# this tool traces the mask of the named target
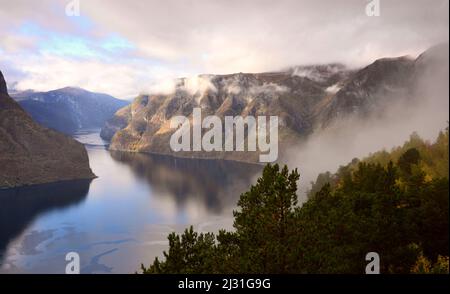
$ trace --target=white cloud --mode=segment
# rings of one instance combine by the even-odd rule
[[[202,94],[209,90],[214,91],[212,92],[217,92],[216,88],[212,83],[209,77],[207,76],[200,76],[196,75],[198,76],[194,76],[183,79],[183,87],[192,95],[193,95],[197,93]]]
[[[273,83],[265,83],[263,84],[258,86],[254,86],[250,87],[249,91],[250,93],[255,95],[262,94],[269,94],[274,93],[285,92],[289,91],[289,88],[285,86],[281,86]]]
[[[23,90],[32,89],[38,91],[45,91],[70,86],[77,86],[91,91],[98,92],[109,93],[119,98],[126,99],[132,98],[138,93],[146,90],[145,86],[151,82],[153,78],[162,75],[167,74],[165,69],[156,67],[136,64],[122,63],[119,61],[111,63],[105,63],[100,61],[90,60],[78,60],[66,59],[60,56],[46,55],[33,55],[25,56],[9,55],[5,54],[0,57],[0,62],[14,60],[14,66],[18,67],[26,74],[16,81],[10,80],[7,74],[5,75],[9,83],[16,82],[15,85],[16,90]]]
[[[33,48],[35,44],[35,40],[33,38],[16,35],[7,35],[0,39],[0,48],[7,52],[16,52],[22,50],[34,49]]]
[[[331,93],[333,94],[338,92],[340,89],[341,88],[339,84],[335,84],[326,88],[326,92]]]
[[[243,0],[188,0],[146,1],[130,0],[125,3],[120,0],[80,0],[82,17],[69,17],[65,15],[65,1],[47,0],[40,1],[28,0],[0,0],[0,54],[2,71],[21,72],[26,78],[20,82],[21,86],[37,89],[49,88],[67,84],[99,90],[121,97],[135,94],[152,88],[166,91],[171,88],[169,80],[177,77],[208,73],[214,74],[242,72],[257,72],[275,70],[301,64],[341,62],[350,66],[365,65],[381,57],[410,54],[416,55],[436,43],[448,40],[448,0],[427,1],[415,0],[381,1],[381,17],[369,17],[365,15],[366,1],[358,0],[335,1],[329,0],[316,1],[298,0]],[[121,36],[132,44],[133,48],[127,55],[76,61],[48,55],[43,57],[36,46],[37,41],[46,42],[41,36],[21,36],[17,30],[25,23],[38,24],[43,30],[58,32],[72,37],[88,39],[99,39],[111,33]],[[23,52],[13,57],[12,53]]]
[[[221,73],[261,71],[276,69],[297,64],[322,63],[339,61],[353,65],[365,65],[377,58],[391,55],[416,54],[434,44],[448,39],[448,1],[435,1],[431,4],[425,0],[382,1],[381,17],[369,17],[365,15],[366,1],[357,0],[335,1],[316,1],[295,0],[269,1],[265,0],[251,1],[203,1],[199,0],[175,1],[149,1],[125,5],[119,0],[91,0],[84,7],[87,14],[100,23],[119,32],[137,44],[142,54],[171,61],[188,60],[189,64],[207,73]]]

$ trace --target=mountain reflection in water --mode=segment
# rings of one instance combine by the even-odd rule
[[[216,213],[220,213],[228,205],[237,203],[240,194],[248,189],[252,182],[252,175],[255,175],[263,169],[260,165],[243,163],[231,161],[202,159],[189,159],[160,155],[111,151],[111,157],[115,160],[129,166],[135,174],[137,178],[146,180],[150,186],[154,189],[156,196],[162,197],[168,195],[175,197],[177,205],[183,206],[189,198],[194,198],[198,201],[202,202],[206,205],[208,209]]]
[[[0,190],[0,261],[9,242],[16,237],[37,217],[41,214],[52,210],[61,209],[80,203],[85,199],[89,191],[89,186],[92,180],[79,180],[75,181],[71,181],[47,184],[17,188],[17,189]]]
[[[168,246],[167,235],[174,231],[180,233],[190,225],[203,232],[232,228],[232,212],[241,193],[246,191],[260,173],[262,166],[220,160],[188,159],[157,155],[107,151],[105,142],[100,139],[98,130],[84,130],[74,137],[86,145],[91,167],[98,178],[91,181],[75,181],[5,190],[0,191],[0,273],[64,273],[66,265],[65,255],[72,250],[80,254],[81,273],[133,273],[140,268],[141,263],[149,264],[156,256],[161,256]]]

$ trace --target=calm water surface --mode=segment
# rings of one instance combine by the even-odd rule
[[[232,213],[241,192],[245,192],[261,170],[260,166],[216,160],[177,159],[172,157],[107,151],[97,129],[78,132],[75,138],[84,143],[88,151],[91,167],[98,178],[91,181],[77,181],[6,190],[0,190],[0,273],[64,273],[66,264],[65,253],[72,251],[78,252],[81,258],[81,273],[133,273],[140,268],[141,263],[148,264],[168,247],[167,236],[172,231],[181,232],[191,224],[199,231],[216,231],[221,228],[231,229],[232,225]]]

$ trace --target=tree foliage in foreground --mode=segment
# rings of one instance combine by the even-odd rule
[[[436,156],[448,160],[439,148],[427,148],[437,154],[427,164],[423,164],[424,154],[419,149],[412,147],[397,156],[395,163],[354,162],[355,166],[340,173],[333,183],[324,181],[302,206],[297,205],[297,182],[300,174],[295,170],[290,172],[286,166],[282,169],[277,165],[267,165],[257,183],[247,192],[242,194],[238,203],[238,210],[234,212],[234,232],[221,230],[217,235],[210,233],[204,234],[195,232],[191,226],[181,235],[169,234],[169,251],[164,253],[164,261],[157,259],[147,268],[142,266],[143,273],[364,273],[366,253],[373,251],[380,253],[381,273],[448,273],[449,226],[448,203],[449,178],[436,176],[445,173],[442,163],[437,161]],[[436,166],[440,170],[429,176],[431,166]],[[440,135],[440,144],[446,144]]]

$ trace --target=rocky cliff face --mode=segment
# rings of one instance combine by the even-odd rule
[[[432,72],[432,76],[441,74],[428,65],[439,59],[436,52],[442,55],[442,51],[448,53],[448,44],[442,49],[431,49],[420,56],[417,60],[407,57],[389,58],[381,59],[360,70],[350,70],[339,64],[296,67],[280,72],[253,74],[203,75],[193,79],[179,79],[173,93],[169,95],[141,95],[128,107],[120,110],[106,125],[103,130],[104,137],[111,140],[110,148],[114,150],[159,153],[180,156],[218,158],[249,161],[253,162],[257,161],[258,152],[172,152],[169,143],[170,138],[174,131],[169,128],[170,119],[177,114],[192,117],[193,107],[201,107],[203,117],[214,114],[222,118],[227,115],[234,116],[278,115],[279,119],[279,139],[281,151],[292,143],[304,139],[315,130],[327,127],[337,120],[353,115],[364,117],[378,114],[395,101],[406,101],[417,94],[417,85],[424,75],[425,69]],[[448,77],[448,61],[446,65]]]
[[[112,119],[108,122],[102,133],[106,138],[114,134],[111,141],[111,150],[146,152],[151,152],[163,154],[172,154],[169,143],[170,138],[174,131],[170,126],[170,121],[173,116],[180,115],[192,118],[192,112],[195,107],[200,107],[202,111],[202,116],[215,115],[221,118],[225,116],[260,116],[272,114],[278,114],[280,127],[279,132],[280,144],[286,145],[307,135],[312,129],[311,112],[323,96],[327,95],[327,85],[315,82],[306,77],[293,75],[288,72],[276,73],[248,74],[243,73],[228,75],[208,75],[200,76],[194,79],[179,79],[175,92],[169,95],[141,95],[128,107],[123,109]],[[185,157],[198,157],[232,159],[246,161],[256,161],[259,153],[233,152],[188,152],[182,151],[175,155]]]
[[[95,177],[90,168],[87,153],[82,144],[66,136],[41,126],[34,122],[30,116],[8,95],[4,78],[0,71],[0,188],[9,188],[21,186],[77,179],[90,179]]]
[[[414,73],[414,60],[408,57],[400,57],[398,58],[389,58],[377,60],[372,64],[356,72],[330,100],[330,103],[318,111],[318,116],[317,123],[325,127],[331,123],[336,119],[344,117],[350,114],[355,114],[361,116],[367,116],[382,110],[383,107],[388,106],[392,99],[399,99],[407,96],[412,89],[412,77]]]
[[[338,119],[351,115],[362,117],[381,114],[396,102],[402,102],[406,104],[415,103],[417,99],[431,99],[430,95],[438,95],[442,97],[448,97],[448,81],[449,71],[448,60],[449,48],[448,44],[440,44],[429,49],[415,59],[410,57],[386,58],[378,60],[355,73],[332,98],[329,103],[318,112],[316,123],[322,127],[326,127]]]
[[[8,95],[7,89],[6,82],[0,70],[0,95]]]
[[[129,102],[115,98],[105,94],[91,92],[78,88],[67,87],[61,89],[45,92],[38,92],[28,91],[16,93],[11,95],[21,106],[26,112],[30,114],[35,121],[44,126],[67,134],[72,134],[80,129],[87,128],[101,128],[109,118],[113,116],[116,111],[129,104]]]
[[[105,140],[110,141],[116,132],[117,132],[125,128],[131,120],[131,105],[129,105],[117,111],[111,118],[106,121],[102,129],[101,130],[100,136]]]

